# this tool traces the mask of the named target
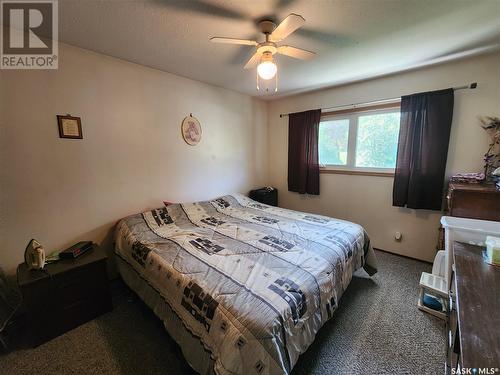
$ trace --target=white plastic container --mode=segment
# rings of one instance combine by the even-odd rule
[[[447,282],[447,287],[449,288],[451,278],[453,259],[453,242],[456,241],[481,246],[485,246],[487,236],[491,236],[500,237],[500,222],[455,217],[443,216],[441,219],[441,223],[445,230],[445,254],[447,266],[445,270],[445,278]]]
[[[451,282],[451,278],[453,263],[453,242],[456,241],[485,247],[487,237],[494,236],[500,236],[500,222],[489,221],[443,216],[440,221],[445,230],[445,247],[444,251],[440,250],[436,255],[433,266],[432,273],[423,272],[419,283],[420,287],[419,299],[417,304],[418,308],[434,315],[442,319],[446,319],[446,313]],[[424,305],[423,301],[425,294],[430,294],[442,302],[443,307],[441,311],[434,310]],[[488,245],[493,242],[488,240]]]

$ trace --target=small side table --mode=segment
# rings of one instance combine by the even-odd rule
[[[25,263],[20,264],[17,271],[18,281],[23,297],[23,303],[26,310],[27,330],[33,345],[37,346],[103,314],[112,310],[112,305],[106,269],[106,256],[103,250],[95,246],[92,250],[75,259],[59,261],[45,266],[44,270],[28,270]]]
[[[273,206],[278,206],[278,189],[271,187],[258,188],[260,189],[251,190],[249,193],[249,197],[254,200],[258,202]]]

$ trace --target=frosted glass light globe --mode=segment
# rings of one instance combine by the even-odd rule
[[[272,61],[264,61],[258,65],[257,70],[258,74],[262,79],[267,80],[271,79],[275,76],[277,72],[277,68],[276,64]]]

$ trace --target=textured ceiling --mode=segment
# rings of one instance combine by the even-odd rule
[[[59,0],[60,40],[66,43],[244,93],[269,99],[293,93],[342,84],[499,49],[500,45],[500,0],[353,0],[334,1],[312,0],[163,0],[137,1],[111,0]],[[301,14],[306,20],[305,26],[286,39],[286,44],[315,51],[318,57],[311,61],[300,61],[284,56],[278,56],[279,78],[279,90],[278,94],[255,91],[255,70],[243,70],[243,66],[254,51],[253,47],[209,43],[211,36],[224,36],[238,38],[264,38],[257,30],[257,20],[270,17],[278,22],[291,13]]]

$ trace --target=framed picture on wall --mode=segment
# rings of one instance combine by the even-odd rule
[[[83,139],[81,121],[80,117],[76,117],[69,115],[57,115],[59,134],[60,138],[79,139]]]

